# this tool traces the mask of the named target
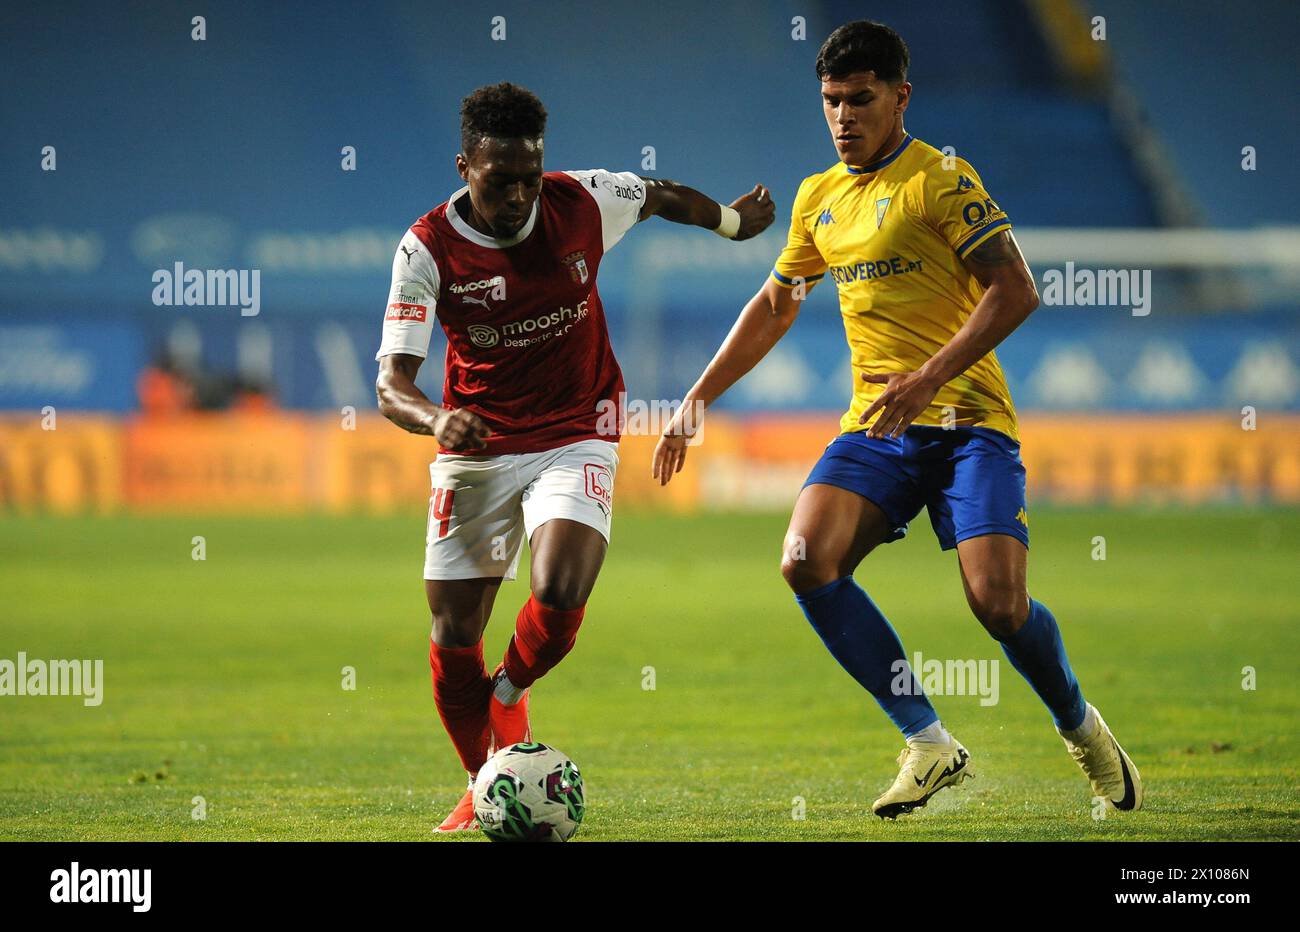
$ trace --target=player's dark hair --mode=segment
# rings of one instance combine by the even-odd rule
[[[841,78],[854,73],[872,71],[879,80],[896,85],[905,81],[910,61],[907,46],[899,34],[886,25],[866,20],[848,22],[835,29],[820,48],[816,61],[816,72],[819,79]]]
[[[461,139],[463,152],[468,154],[485,138],[540,138],[544,135],[547,113],[540,99],[529,90],[509,82],[502,82],[498,84],[480,87],[464,98],[461,107]]]

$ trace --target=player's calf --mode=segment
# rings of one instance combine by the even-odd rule
[[[483,662],[481,642],[469,647],[457,648],[443,647],[431,640],[429,657],[434,698],[440,718],[454,745],[467,773],[475,774],[486,759],[489,740],[488,723],[488,703],[491,687]]]
[[[552,669],[573,649],[586,606],[562,609],[543,603],[536,595],[532,595],[521,610],[517,619],[515,633],[509,642],[503,661],[492,676],[492,691],[488,713],[491,729],[493,746],[498,749],[531,739],[528,692],[533,683]]]
[[[509,644],[502,664],[504,675],[512,687],[521,691],[525,690],[560,662],[573,648],[586,606],[566,610],[549,607],[538,600],[536,596],[531,596],[521,610],[517,619],[515,632]]]

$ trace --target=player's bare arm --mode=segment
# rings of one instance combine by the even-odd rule
[[[1010,231],[1003,231],[973,250],[962,260],[964,265],[986,290],[969,318],[952,339],[916,372],[863,373],[863,381],[885,384],[886,388],[861,415],[859,422],[864,424],[879,411],[880,416],[867,432],[871,437],[900,436],[930,404],[941,387],[993,350],[1025,320],[1038,305],[1038,296],[1034,280]]]
[[[422,361],[420,357],[407,354],[389,354],[381,358],[376,388],[380,412],[392,422],[410,433],[434,436],[446,450],[480,450],[489,431],[482,419],[466,409],[450,410],[434,404],[414,383]]]
[[[676,223],[716,230],[722,222],[723,213],[719,204],[697,190],[670,180],[642,178],[646,186],[646,200],[640,214],[641,221],[655,215]],[[739,214],[739,227],[731,239],[743,241],[759,234],[773,222],[775,211],[770,193],[766,187],[760,184],[728,206]]]
[[[795,289],[785,288],[769,277],[760,290],[745,306],[730,332],[665,429],[655,449],[652,464],[652,476],[665,486],[684,464],[687,442],[692,432],[699,427],[697,419],[687,424],[688,414],[707,408],[763,359],[792,326],[799,312],[800,305],[811,286],[804,286],[797,298]]]

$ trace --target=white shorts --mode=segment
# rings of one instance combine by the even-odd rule
[[[489,456],[442,454],[430,465],[431,491],[423,578],[443,580],[489,577],[515,578],[522,541],[540,525],[552,519],[567,519],[593,527],[609,541],[614,480],[618,462],[617,443],[592,438],[543,452]]]

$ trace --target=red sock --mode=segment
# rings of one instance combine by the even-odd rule
[[[507,648],[504,659],[504,669],[511,683],[521,689],[527,688],[562,660],[572,648],[585,611],[585,606],[570,610],[560,610],[549,608],[530,596],[518,615],[515,632]]]
[[[440,718],[467,772],[476,774],[486,760],[490,739],[488,711],[491,692],[491,681],[485,670],[481,642],[469,647],[455,648],[438,646],[431,638],[429,660],[432,673],[433,693]]]

